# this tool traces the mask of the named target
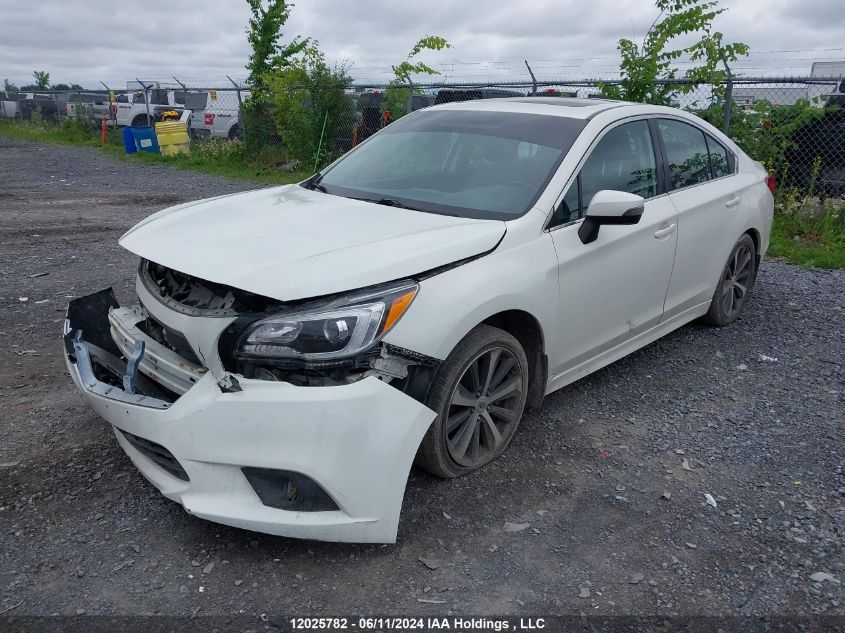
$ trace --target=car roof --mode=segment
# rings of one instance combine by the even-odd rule
[[[588,119],[601,112],[616,108],[638,105],[628,102],[603,99],[563,97],[551,97],[543,96],[537,97],[526,96],[520,97],[485,99],[446,103],[434,106],[433,109],[451,109],[489,111],[518,112],[549,115],[581,119]]]

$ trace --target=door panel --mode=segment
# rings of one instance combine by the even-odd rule
[[[669,172],[669,181],[673,189],[669,196],[678,213],[678,242],[674,268],[665,306],[665,318],[669,318],[687,309],[710,300],[730,251],[741,233],[747,201],[743,202],[743,192],[749,184],[747,176],[731,173],[734,168],[732,157],[717,141],[696,127],[676,120],[659,119],[656,126],[662,139]]]
[[[742,178],[738,174],[672,193],[669,196],[678,211],[678,242],[676,259],[665,307],[666,318],[711,299],[720,274],[735,242],[742,230],[742,193],[745,188]]]
[[[558,349],[552,350],[549,358],[551,374],[556,375],[656,325],[661,319],[675,254],[677,220],[675,207],[666,195],[659,195],[658,166],[648,121],[640,120],[621,124],[608,130],[598,141],[581,167],[577,177],[563,197],[553,216],[555,222],[568,223],[584,217],[590,198],[599,190],[627,191],[646,198],[643,214],[638,224],[623,226],[605,225],[600,228],[597,241],[584,245],[577,235],[579,223],[572,223],[551,231],[559,265],[560,305],[558,328]]]
[[[666,195],[646,201],[643,215],[638,225],[622,226],[602,226],[596,241],[586,245],[582,244],[577,234],[580,224],[573,224],[551,232],[559,263],[560,301],[561,305],[558,335],[559,347],[550,358],[550,375],[558,374],[656,325],[663,315],[663,305],[672,272],[677,237],[675,208]]]

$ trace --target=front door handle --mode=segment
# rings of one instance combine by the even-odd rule
[[[676,226],[677,225],[673,223],[666,227],[658,230],[654,234],[655,238],[659,239],[668,235],[675,231]]]
[[[725,202],[725,206],[730,208],[736,206],[740,201],[740,197],[737,196],[728,200]]]

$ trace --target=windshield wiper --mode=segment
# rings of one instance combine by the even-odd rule
[[[351,199],[359,200],[387,206],[412,210],[419,211],[420,209],[406,205],[407,204],[402,203],[395,199],[385,197],[381,198],[369,198],[351,197]]]
[[[343,196],[350,199],[363,201],[397,208],[418,211],[422,209],[407,205],[395,199],[386,197],[378,198],[355,197],[351,196]],[[328,193],[327,189],[320,183],[323,177],[322,173],[317,173],[308,180],[303,183],[304,187],[311,190],[317,190],[323,193]]]
[[[317,190],[323,193],[328,193],[326,189],[320,182],[324,176],[319,172],[311,177],[305,184],[306,188],[313,190]]]

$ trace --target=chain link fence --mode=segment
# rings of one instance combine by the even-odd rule
[[[287,86],[283,93],[271,95],[262,103],[255,103],[247,89],[231,86],[201,87],[141,83],[123,92],[104,90],[51,91],[0,93],[0,118],[23,122],[83,128],[94,134],[123,127],[152,125],[163,120],[182,119],[187,123],[192,147],[200,151],[207,145],[242,144],[250,153],[273,152],[275,163],[292,165],[305,171],[316,170],[408,112],[440,103],[515,96],[554,96],[596,98],[602,94],[602,86],[619,82],[588,80],[557,80],[487,84],[428,83],[411,85]],[[731,136],[751,157],[761,161],[783,184],[811,193],[842,196],[845,192],[845,85],[840,78],[795,77],[791,78],[734,78],[721,85],[664,82],[669,104],[695,113]]]

